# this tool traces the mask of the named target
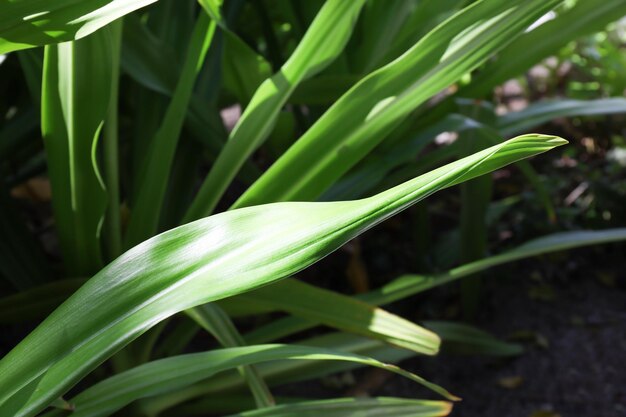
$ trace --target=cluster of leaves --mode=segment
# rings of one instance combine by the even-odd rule
[[[486,100],[496,85],[521,73],[572,40],[601,29],[626,11],[623,0],[584,0],[564,9],[562,0],[396,0],[256,1],[180,0],[17,0],[0,4],[0,45],[3,98],[0,108],[1,229],[0,274],[15,293],[0,299],[0,319],[5,323],[45,319],[0,361],[0,416],[67,415],[103,417],[131,407],[136,414],[149,416],[242,412],[245,416],[317,414],[442,416],[448,414],[455,396],[425,379],[388,364],[416,354],[435,355],[443,341],[468,352],[510,356],[520,349],[463,324],[434,322],[418,325],[378,307],[508,262],[549,252],[626,239],[626,229],[556,233],[486,258],[488,214],[492,212],[490,172],[515,162],[538,195],[550,218],[556,213],[544,181],[524,159],[567,143],[554,135],[527,134],[506,140],[554,118],[625,112],[626,99],[608,98],[585,102],[564,100],[536,103],[521,111],[500,116]],[[404,275],[373,291],[350,297],[289,278],[370,228],[440,190],[461,184],[458,266],[436,275]],[[275,400],[269,388],[365,364],[400,374],[443,396],[445,401],[386,398],[313,401]],[[52,191],[52,213],[63,266],[51,265],[38,238],[30,232],[9,192],[46,171]],[[275,311],[289,315],[241,335],[231,319]],[[200,328],[212,335],[223,348],[184,354]],[[321,323],[338,331],[312,338],[292,336]],[[445,132],[456,132],[458,140],[437,147],[433,140]],[[475,300],[475,281],[465,280],[468,306]],[[221,117],[245,109],[229,130]],[[64,400],[71,388],[84,379],[84,390]],[[557,17],[541,26],[532,25],[551,11]],[[99,365],[110,359],[113,375]],[[296,344],[275,343],[291,335]],[[254,403],[241,398],[248,390]]]

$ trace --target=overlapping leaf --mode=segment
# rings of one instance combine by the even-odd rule
[[[381,368],[396,373],[428,387],[451,400],[456,400],[455,396],[417,376],[392,365],[385,364],[373,359],[358,355],[314,347],[291,345],[258,345],[254,346],[223,349],[178,356],[147,363],[102,381],[83,392],[70,401],[74,409],[72,415],[76,417],[95,417],[106,416],[139,399],[157,395],[191,385],[199,381],[206,379],[219,372],[241,366],[279,360],[303,360],[344,361]],[[450,408],[449,403],[437,402],[439,406],[446,405],[445,410]]]
[[[519,2],[485,0],[476,2],[438,26],[398,59],[365,77],[340,99],[285,153],[235,202],[235,208],[275,201],[315,199],[382,141],[389,132],[412,111],[436,94],[488,59],[492,54],[503,48],[529,25],[560,2],[560,0],[534,0]]]
[[[574,7],[559,15],[553,20],[549,21],[519,37],[510,46],[499,55],[498,59],[488,64],[481,73],[465,88],[460,93],[466,96],[480,96],[487,93],[490,89],[509,79],[520,75],[541,60],[556,52],[569,42],[603,29],[607,25],[626,14],[626,3],[622,0],[604,0],[600,2],[593,0],[579,0]]]
[[[243,163],[269,135],[282,108],[291,94],[301,81],[322,70],[340,54],[351,35],[353,26],[365,0],[356,0],[348,2],[341,0],[328,0],[321,9],[300,43],[292,55],[277,73],[262,83],[255,93],[203,184],[186,217],[187,222],[211,214],[219,200]]]
[[[427,275],[409,274],[401,276],[380,288],[364,294],[355,297],[373,305],[385,305],[411,296],[441,285],[458,280],[475,273],[484,271],[496,266],[527,258],[558,251],[622,241],[626,240],[626,227],[613,229],[594,231],[580,231],[556,233],[533,240],[506,252],[466,264],[436,275]],[[320,324],[315,319],[315,313],[304,316],[283,318],[257,329],[246,335],[247,343],[266,343],[310,328]],[[254,299],[255,291],[245,295],[249,299]],[[284,285],[278,282],[275,286]]]
[[[160,321],[176,312],[252,289],[288,276],[317,261],[360,233],[440,189],[454,185],[491,171],[514,161],[543,152],[565,143],[563,139],[550,136],[527,135],[510,140],[445,166],[370,198],[353,201],[325,203],[280,203],[231,211],[200,220],[159,235],[131,249],[97,274],[54,312],[0,362],[0,415],[26,416],[36,413],[110,355]],[[424,353],[434,353],[438,345],[431,340],[424,340]]]
[[[44,62],[42,97],[41,124],[47,156],[48,170],[53,193],[53,203],[56,225],[68,273],[75,276],[92,274],[102,266],[99,237],[102,219],[106,206],[106,196],[97,161],[97,145],[100,132],[107,114],[111,93],[113,68],[110,58],[112,53],[111,34],[106,27],[86,38],[47,47]]]

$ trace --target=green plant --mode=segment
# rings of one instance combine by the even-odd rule
[[[209,0],[182,3],[178,0],[17,1],[0,4],[0,51],[19,69],[11,74],[24,86],[14,100],[4,103],[0,157],[6,186],[18,184],[42,171],[44,162],[52,188],[52,209],[63,261],[62,279],[53,278],[37,243],[3,191],[3,246],[1,275],[19,292],[0,300],[1,319],[11,322],[32,318],[45,320],[0,361],[0,416],[31,416],[53,407],[46,415],[106,416],[130,406],[139,415],[242,410],[238,395],[248,388],[258,409],[242,415],[293,415],[308,411],[340,416],[360,412],[433,416],[446,415],[456,397],[437,385],[381,361],[394,362],[413,354],[436,355],[442,340],[462,350],[500,355],[518,354],[520,349],[467,326],[433,322],[423,327],[376,307],[506,262],[551,251],[625,239],[623,230],[556,235],[483,260],[481,252],[462,257],[467,264],[438,275],[403,276],[380,289],[352,298],[289,278],[375,225],[440,190],[463,183],[465,195],[484,189],[484,175],[516,161],[539,191],[543,186],[531,166],[521,160],[566,143],[556,136],[532,134],[503,140],[544,120],[528,110],[523,115],[481,116],[451,97],[428,104],[435,95],[455,84],[463,96],[478,97],[492,89],[494,81],[480,76],[463,86],[465,77],[486,63],[505,77],[516,75],[551,49],[527,50],[519,61],[486,61],[513,42],[524,42],[542,29],[525,33],[526,27],[560,4],[561,0],[405,1],[398,2],[329,0],[300,6],[281,0],[273,5]],[[343,368],[316,364],[321,359],[381,367],[425,385],[449,401],[424,401],[382,398],[274,404],[271,384],[314,377]],[[231,318],[286,310],[291,315],[241,335]],[[414,161],[416,156],[441,130],[461,131],[460,142]],[[285,345],[269,343],[320,323],[342,331]],[[224,349],[182,353],[199,327],[213,336]],[[218,111],[237,102],[246,108],[229,134],[223,126]],[[489,195],[467,213],[466,225],[480,228]],[[261,12],[260,27],[240,28],[236,18],[256,9]],[[546,105],[557,115],[589,113],[589,107],[568,107],[561,103]],[[252,158],[258,150],[277,159],[262,173]],[[114,374],[90,379],[89,374],[110,358]],[[62,397],[82,379],[91,386],[69,400]],[[189,401],[216,394],[224,398],[222,405]],[[580,33],[570,31],[549,43],[554,49]],[[207,160],[211,166],[197,193],[194,185]],[[225,192],[242,184],[247,188],[234,202]],[[606,10],[626,12],[621,2],[608,0]],[[608,12],[594,17],[594,24],[606,24],[612,17]],[[36,133],[41,127],[45,159]],[[278,26],[268,16],[281,14]]]

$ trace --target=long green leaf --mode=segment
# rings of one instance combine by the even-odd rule
[[[125,17],[122,54],[122,69],[138,83],[153,91],[170,96],[174,95],[179,73],[176,56],[171,46],[156,37],[137,16]],[[186,122],[186,126],[197,140],[209,148],[211,152],[217,154],[226,138],[226,133],[217,112],[210,103],[206,103],[195,94],[191,100]]]
[[[388,47],[384,62],[389,62],[399,56],[414,44],[425,34],[437,25],[456,12],[463,6],[464,0],[423,0],[416,3],[414,9],[393,41]]]
[[[558,100],[547,100],[534,103],[520,111],[508,113],[498,118],[496,127],[501,134],[505,136],[518,134],[554,119],[561,117],[586,116],[598,116],[622,113],[626,113],[626,99],[621,97],[615,97],[592,100],[572,100],[568,99]]]
[[[41,120],[42,131],[47,155],[48,169],[53,195],[52,200],[56,227],[68,272],[72,276],[90,275],[102,266],[100,242],[100,228],[107,202],[104,187],[97,164],[97,146],[99,134],[107,114],[111,93],[113,68],[111,59],[112,49],[110,29],[105,28],[84,39],[46,47],[44,66]]]
[[[498,339],[486,332],[471,326],[461,323],[441,321],[428,321],[423,324],[438,334],[442,339],[442,351],[450,353],[473,355],[480,354],[495,356],[512,356],[521,354],[523,350],[522,346],[515,344],[504,342]]]
[[[431,333],[409,321],[363,302],[338,293],[320,288],[298,281],[289,279],[271,286],[265,287],[248,294],[243,294],[239,297],[244,303],[248,301],[262,307],[277,308],[293,315],[315,321],[337,329],[362,335],[381,340],[394,345],[418,352],[424,352],[424,341],[428,340],[431,345],[437,343]],[[320,305],[326,306],[320,309]]]
[[[626,228],[618,228],[596,231],[581,231],[557,233],[532,240],[518,247],[504,253],[463,265],[443,273],[434,275],[424,275],[408,274],[400,277],[380,288],[368,293],[357,295],[356,298],[374,305],[385,305],[411,296],[441,285],[461,279],[475,273],[481,272],[496,266],[532,257],[559,251],[626,240]],[[259,328],[244,336],[248,343],[266,343],[316,326],[320,322],[312,321],[312,317],[286,317]],[[250,299],[254,299],[255,292],[244,295]],[[273,286],[280,286],[284,283],[278,283]]]
[[[450,403],[435,401],[413,400],[396,398],[380,397],[378,398],[350,398],[314,401],[304,401],[292,404],[287,404],[265,409],[246,412],[230,416],[231,417],[312,417],[322,415],[326,417],[344,417],[348,416],[359,417],[435,417],[448,415],[452,407]]]
[[[476,2],[440,25],[398,59],[364,78],[330,108],[309,130],[244,193],[234,206],[241,207],[275,201],[315,199],[383,140],[386,134],[417,107],[479,65],[503,47],[535,20],[561,0],[535,0],[512,2],[508,0],[483,1]]]
[[[244,162],[269,135],[283,106],[300,82],[322,70],[340,54],[349,38],[356,19],[365,1],[357,0],[347,2],[343,0],[327,0],[294,52],[278,72],[260,85],[234,129],[229,139],[202,185],[198,194],[184,220],[191,221],[211,214],[228,186]]]
[[[392,41],[402,27],[405,21],[411,14],[416,2],[411,0],[399,0],[391,2],[383,0],[368,1],[364,10],[362,19],[359,23],[362,28],[360,35],[362,35],[357,48],[352,48],[348,52],[353,51],[351,68],[353,72],[365,74],[375,69],[380,60],[388,50]],[[434,17],[432,14],[427,17]],[[411,42],[410,46],[415,42]]]
[[[109,378],[89,388],[70,401],[74,409],[72,415],[76,417],[96,417],[108,415],[139,399],[179,389],[208,378],[217,373],[228,369],[270,361],[287,360],[345,361],[382,368],[398,374],[424,385],[450,400],[458,399],[441,388],[426,381],[422,378],[396,367],[363,356],[315,347],[291,345],[259,345],[253,346],[214,350],[206,352],[183,355],[164,359],[144,364]]]
[[[327,255],[357,235],[435,192],[494,170],[514,161],[540,153],[564,144],[565,140],[553,136],[527,135],[510,140],[435,170],[370,198],[352,201],[324,203],[279,203],[226,212],[165,232],[133,248],[100,271],[0,361],[0,415],[27,416],[39,411],[105,359],[163,319],[183,310],[253,289],[291,275]],[[425,340],[424,353],[433,354],[437,346]]]
[[[155,2],[155,0],[12,0],[0,2],[0,54],[16,50],[68,41],[82,38],[94,32],[98,29],[119,18],[138,9]]]
[[[460,91],[463,96],[479,96],[485,94],[493,87],[511,78],[518,76],[541,60],[556,52],[569,42],[601,30],[610,23],[626,15],[626,3],[622,0],[579,0],[574,7],[515,40],[509,47],[501,52],[496,60],[487,65],[477,77],[465,88]]]
[[[140,174],[138,192],[129,223],[126,238],[126,246],[130,247],[156,234],[171,167],[179,137],[196,80],[212,41],[216,26],[214,21],[210,20],[207,15],[201,14],[197,21],[181,75],[161,126],[149,146],[147,157],[142,170]]]
[[[141,400],[138,408],[144,411],[147,416],[160,415],[162,411],[172,409],[172,412],[177,409],[177,405],[199,397],[221,396],[224,392],[243,392],[245,388],[245,383],[236,371],[232,370],[221,373],[215,377],[172,392]],[[352,353],[373,358],[379,361],[387,363],[398,363],[403,360],[415,356],[413,352],[385,345],[378,341],[344,333],[332,333],[297,341],[299,345],[312,346],[320,348]],[[282,385],[294,382],[310,380],[334,373],[343,372],[361,367],[358,363],[342,362],[294,361],[287,361],[265,362],[257,365],[262,376],[271,386]]]
[[[450,408],[449,403],[434,401],[387,397],[363,398],[347,398],[311,401],[309,398],[279,397],[279,406],[262,410],[248,411],[236,416],[265,416],[269,415],[311,417],[322,415],[330,417],[356,416],[363,417],[371,416],[382,417],[433,417],[446,415]],[[164,417],[185,416],[203,416],[209,412],[217,414],[240,412],[253,408],[249,397],[240,394],[220,396],[219,398],[207,397],[189,404],[182,405],[164,415]]]
[[[506,263],[551,252],[580,247],[584,241],[584,246],[605,243],[616,242],[626,240],[626,228],[616,228],[603,231],[582,231],[557,233],[533,240],[505,253],[476,261],[453,269],[445,273],[434,275],[405,275],[363,297],[363,299],[374,304],[386,304],[429,289],[455,281],[469,275]]]

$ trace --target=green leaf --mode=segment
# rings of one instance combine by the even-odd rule
[[[480,124],[473,120],[457,114],[451,114],[432,125],[410,130],[404,133],[402,139],[387,149],[378,149],[364,159],[350,172],[338,181],[321,196],[322,201],[358,198],[370,194],[379,187],[383,180],[391,178],[391,174],[399,167],[411,163],[427,169],[453,157],[457,153],[453,146],[446,146],[422,155],[422,152],[426,146],[433,142],[434,138],[442,132],[459,132],[479,128]],[[443,152],[442,158],[438,157]],[[424,172],[422,168],[419,172]]]
[[[231,348],[245,346],[245,342],[228,315],[218,306],[213,303],[208,303],[189,310],[186,313],[192,318],[203,328],[214,336],[223,347]],[[269,389],[256,368],[250,365],[243,365],[238,369],[242,376],[246,381],[255,399],[256,404],[259,408],[274,405],[275,401]]]
[[[125,240],[126,247],[130,247],[156,234],[167,187],[170,172],[179,138],[193,91],[197,76],[202,66],[215,32],[216,25],[207,15],[201,14],[196,23],[180,78],[166,112],[162,124],[149,145],[148,153],[140,174],[138,192],[132,211]]]
[[[84,39],[46,47],[44,65],[41,124],[47,156],[48,170],[53,195],[52,202],[56,225],[67,270],[70,275],[76,276],[92,274],[102,266],[101,251],[99,238],[102,219],[106,208],[107,198],[97,163],[97,146],[99,135],[108,111],[113,75],[111,34],[107,27]]]
[[[0,361],[0,412],[17,416],[33,415],[63,393],[98,364],[160,321],[180,311],[250,290],[289,276],[319,260],[359,234],[435,192],[497,169],[511,162],[543,152],[564,144],[565,140],[553,136],[527,135],[510,140],[435,170],[370,198],[352,201],[324,203],[279,203],[226,212],[179,227],[148,240],[128,251],[98,273],[53,313],[36,329]],[[432,353],[436,346],[432,346],[423,353]]]
[[[504,342],[498,339],[486,332],[466,324],[460,323],[441,321],[428,321],[423,324],[439,335],[442,339],[442,350],[449,353],[470,355],[513,356],[521,354],[524,351],[521,345]]]
[[[403,26],[388,48],[384,62],[389,62],[399,56],[407,50],[429,31],[456,12],[463,6],[464,0],[423,0],[416,3],[412,12],[405,22]]]
[[[592,100],[575,100],[565,99],[540,101],[532,104],[520,111],[508,113],[498,118],[496,127],[501,134],[505,136],[519,134],[530,129],[557,118],[562,117],[585,116],[598,116],[622,113],[626,113],[626,99],[621,97],[615,97]]]
[[[362,417],[384,417],[388,416],[401,417],[435,417],[448,415],[452,407],[451,403],[436,401],[414,400],[384,397],[377,398],[348,398],[313,401],[302,401],[297,403],[281,405],[266,409],[250,411],[230,416],[231,417],[310,417],[316,416],[335,417],[355,416]]]
[[[496,266],[527,258],[559,251],[626,240],[626,228],[618,228],[596,231],[581,231],[557,233],[536,239],[504,253],[473,262],[436,275],[424,275],[410,274],[404,275],[376,290],[354,297],[373,305],[383,305],[398,301],[438,286],[461,279],[475,273],[484,271]],[[258,328],[244,336],[248,343],[266,343],[314,327],[320,323],[298,317],[287,317]],[[252,300],[257,291],[244,295]],[[447,335],[443,334],[444,342]],[[278,282],[275,286],[283,284]]]
[[[409,0],[397,0],[392,2],[378,0],[376,1],[369,1],[363,12],[363,16],[360,20],[359,25],[362,29],[360,33],[360,39],[356,48],[350,48],[350,51],[354,51],[351,58],[353,72],[365,74],[375,69],[386,52],[387,52],[392,41],[402,27],[405,21],[411,14],[416,2]],[[408,46],[412,46],[413,42]],[[432,17],[432,14],[427,17]]]
[[[232,32],[227,31],[223,33],[224,45],[224,50],[221,64],[221,68],[223,76],[223,88],[236,98],[237,102],[244,106],[249,102],[258,88],[272,74],[271,64]]]
[[[316,347],[276,344],[278,345],[262,345],[213,350],[207,352],[182,355],[151,362],[118,374],[96,384],[70,400],[74,407],[72,415],[76,417],[96,417],[108,415],[139,399],[161,394],[185,387],[202,380],[206,379],[219,372],[237,367],[270,361],[285,360],[345,361],[377,367],[403,376],[420,384],[424,385],[450,400],[456,400],[457,398],[438,386],[430,383],[418,376],[403,370],[393,365],[386,364],[364,356]]]
[[[213,20],[217,22],[221,27],[225,26],[225,22],[221,13],[222,0],[198,0],[200,4],[205,11],[211,18]]]
[[[284,311],[294,315],[345,331],[354,333],[381,340],[391,344],[421,353],[428,352],[431,347],[436,346],[439,342],[433,334],[405,319],[350,297],[298,281],[289,279],[247,294],[242,294],[239,298],[243,301]],[[324,304],[324,308],[318,307]]]
[[[618,228],[596,231],[582,231],[555,233],[547,236],[532,240],[514,249],[498,255],[493,256],[460,266],[443,273],[434,275],[405,275],[380,288],[365,295],[363,299],[374,304],[386,304],[427,290],[437,286],[444,285],[475,273],[503,264],[526,258],[540,255],[551,252],[571,249],[583,246],[614,242],[626,240],[626,228]]]
[[[191,221],[211,214],[230,183],[247,158],[258,148],[269,135],[274,126],[280,111],[293,91],[301,81],[322,70],[340,54],[348,40],[355,21],[365,0],[346,1],[342,0],[327,0],[292,55],[277,73],[260,85],[231,134],[229,139],[202,185],[200,190],[186,216],[184,221]]]
[[[122,54],[122,68],[133,80],[151,90],[171,97],[174,93],[179,76],[180,70],[175,53],[170,46],[155,36],[137,16],[132,16],[125,17]],[[209,148],[216,155],[227,137],[216,109],[195,94],[191,100],[186,122],[186,126],[198,141]],[[206,111],[208,106],[211,111]],[[149,105],[154,103],[145,103]]]
[[[42,0],[38,1],[28,0],[14,0],[0,2],[0,54],[31,47],[53,44],[82,38],[115,20],[138,9],[155,2],[157,0]]]
[[[215,377],[172,392],[141,400],[139,408],[148,415],[158,415],[164,410],[169,409],[194,398],[221,397],[224,392],[241,392],[245,387],[244,382],[238,373],[234,371],[226,371]],[[313,346],[320,348],[352,353],[373,358],[379,361],[387,363],[396,363],[413,356],[413,352],[385,345],[378,341],[344,333],[330,333],[315,337],[297,341],[298,345]],[[292,361],[286,360],[256,364],[264,379],[272,386],[288,384],[294,382],[310,380],[334,373],[343,372],[359,368],[364,365],[352,362],[320,362],[313,360]]]
[[[559,15],[553,20],[547,22],[517,39],[507,48],[501,52],[496,60],[486,65],[479,75],[475,77],[467,87],[461,90],[460,95],[473,97],[486,94],[495,86],[511,78],[518,76],[571,41],[601,30],[610,23],[626,15],[626,3],[622,0],[604,0],[599,2],[595,0],[579,0],[574,7]]]
[[[504,47],[529,25],[554,6],[561,0],[532,0],[512,3],[507,0],[477,1],[437,27],[398,59],[365,77],[340,99],[284,154],[240,197],[233,207],[242,207],[274,201],[299,200],[312,200],[318,197],[386,137],[388,133],[411,112],[430,98],[488,59],[491,55]]]

